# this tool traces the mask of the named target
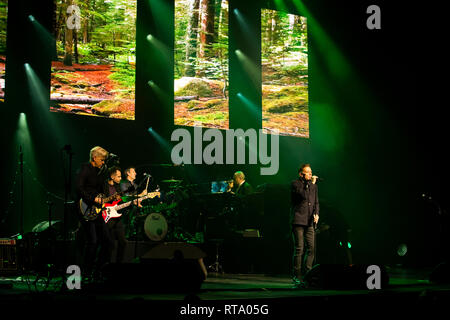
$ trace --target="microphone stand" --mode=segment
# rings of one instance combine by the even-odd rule
[[[19,151],[19,156],[20,176],[20,215],[19,228],[21,237],[23,238],[24,232],[24,186],[23,161],[23,151],[22,146],[20,146]]]
[[[138,228],[137,219],[140,215],[140,208],[138,200],[139,198],[138,189],[142,183],[141,181],[141,184],[136,188],[133,202],[133,205],[135,205],[137,209],[136,209],[135,228],[135,241],[134,256],[134,260],[138,259],[137,258],[137,248]],[[151,176],[147,174],[147,178],[146,189],[147,190],[149,182]],[[134,201],[136,201],[136,205],[134,202]]]
[[[63,222],[63,226],[62,231],[63,235],[62,256],[62,266],[63,270],[61,270],[62,278],[62,282],[61,289],[67,289],[66,284],[66,274],[64,268],[66,264],[67,260],[66,250],[67,252],[67,222],[68,210],[69,196],[71,193],[71,188],[72,162],[72,158],[74,154],[70,145],[63,146],[63,151],[67,152],[68,158],[68,171],[64,177],[65,187],[64,201]]]

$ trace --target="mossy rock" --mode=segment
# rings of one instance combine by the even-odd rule
[[[302,86],[285,86],[287,87],[282,87],[282,89],[268,93],[267,98],[282,98],[291,96],[298,97],[306,98],[308,93],[307,88]]]
[[[220,121],[225,120],[228,118],[228,114],[225,112],[212,112],[214,113],[209,113],[204,115],[200,115],[194,116],[194,120],[202,122],[214,123],[214,121]]]
[[[213,99],[206,101],[192,100],[187,103],[187,108],[191,110],[195,108],[196,109],[205,109],[217,107],[226,102],[226,100],[222,99]]]
[[[121,102],[117,100],[105,100],[93,106],[92,110],[100,113],[104,115],[110,116],[112,114],[120,112],[120,110]]]
[[[203,104],[204,103],[198,100],[190,100],[187,104],[187,108],[189,109],[193,109],[198,107],[200,105],[202,106]]]
[[[187,84],[183,86],[178,90],[175,92],[175,96],[197,96],[206,97],[213,96],[213,91],[208,82],[201,79],[194,78],[191,78],[187,79]],[[186,81],[186,79],[182,77],[182,80]]]
[[[221,105],[221,104],[226,101],[223,99],[213,99],[206,101],[204,105],[206,108],[210,108]]]
[[[277,99],[268,100],[264,101],[263,111],[264,110],[271,113],[278,113],[297,112],[304,111],[308,106],[307,101],[300,97],[295,98]]]

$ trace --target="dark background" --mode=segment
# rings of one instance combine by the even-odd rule
[[[146,130],[150,127],[171,145],[170,136],[173,130],[173,57],[164,57],[151,47],[145,36],[150,33],[173,50],[173,1],[138,1],[136,83],[136,121],[130,121],[52,113],[41,104],[27,79],[23,63],[28,62],[37,75],[45,98],[49,99],[50,67],[53,45],[47,36],[40,36],[27,18],[30,13],[49,31],[52,21],[52,1],[17,0],[9,3],[7,39],[6,100],[2,105],[2,193],[0,236],[6,237],[19,232],[20,199],[18,170],[19,148],[17,133],[19,114],[25,112],[32,142],[24,146],[24,202],[25,232],[48,217],[47,199],[54,201],[53,214],[56,218],[62,217],[67,155],[60,150],[67,144],[73,149],[72,179],[80,164],[88,160],[89,150],[97,144],[120,156],[122,166],[135,165],[140,173],[148,169],[156,179],[182,178],[192,183],[202,183],[231,177],[235,170],[243,170],[252,186],[265,185],[265,208],[264,217],[266,237],[264,248],[250,247],[265,253],[263,261],[277,272],[286,272],[290,262],[289,209],[289,182],[297,177],[297,169],[301,163],[311,163],[314,173],[324,178],[319,187],[319,195],[322,203],[321,220],[336,230],[349,230],[353,263],[405,263],[413,266],[434,265],[443,259],[447,243],[441,235],[444,214],[439,216],[436,203],[445,211],[449,207],[445,187],[448,177],[446,148],[446,78],[442,31],[443,20],[438,9],[429,4],[419,8],[406,1],[343,1],[302,1],[350,67],[346,76],[339,72],[340,63],[331,60],[334,48],[322,47],[324,39],[315,37],[315,27],[308,19],[309,37],[310,139],[280,137],[280,170],[276,176],[260,176],[259,165],[185,166],[181,169],[165,169],[151,165],[170,162],[170,148],[160,142]],[[231,53],[238,48],[259,65],[260,61],[259,8],[275,8],[282,2],[230,0],[229,48]],[[234,54],[230,54],[230,128],[261,128],[261,120],[246,109],[234,95],[240,92],[260,105],[260,90],[253,88]],[[368,30],[366,26],[366,9],[371,3],[381,7],[381,30]],[[233,12],[237,7],[247,18],[255,33],[251,41],[243,35]],[[169,96],[165,101],[155,94],[147,84],[151,79]],[[403,243],[408,246],[408,254],[402,258],[396,255],[397,246]],[[299,14],[293,1],[283,1],[291,13]],[[430,195],[435,202],[424,201],[422,194]]]

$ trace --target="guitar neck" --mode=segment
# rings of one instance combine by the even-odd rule
[[[156,196],[159,193],[157,192],[153,192],[155,193],[150,193],[142,197],[135,199],[138,200],[144,200],[148,198],[152,198]],[[117,210],[119,210],[124,208],[130,205],[134,200],[118,205],[116,209]]]

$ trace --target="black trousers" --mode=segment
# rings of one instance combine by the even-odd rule
[[[294,244],[293,265],[293,276],[300,280],[302,279],[302,271],[306,272],[312,269],[313,264],[314,260],[315,248],[315,232],[313,226],[308,226],[292,225],[292,231]],[[306,242],[307,249],[306,256],[306,261],[305,266],[302,267],[305,250],[304,251],[305,243],[304,239]]]
[[[114,248],[114,241],[111,235],[108,226],[100,215],[98,218],[92,221],[83,221],[82,226],[84,230],[86,238],[86,242],[84,258],[84,267],[82,270],[83,273],[89,275],[94,271],[98,270],[107,263],[110,262],[112,252]]]
[[[120,263],[122,263],[124,259],[125,250],[128,243],[128,240],[126,239],[125,232],[125,226],[123,222],[122,222],[119,217],[118,219],[110,219],[107,225],[110,231],[115,247],[115,240],[119,241],[118,242],[117,251],[117,256],[113,258],[115,258],[115,262]]]

